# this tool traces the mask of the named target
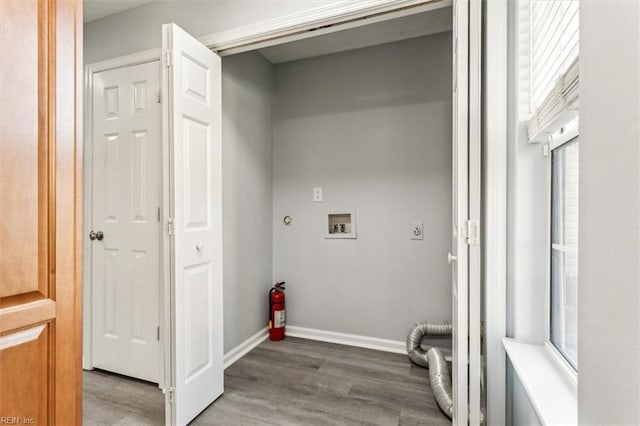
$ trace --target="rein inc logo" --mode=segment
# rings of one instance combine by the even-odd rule
[[[35,419],[31,417],[5,416],[0,416],[0,425],[35,425],[36,423]]]

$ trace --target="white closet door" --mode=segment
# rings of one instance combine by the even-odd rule
[[[468,143],[469,151],[468,177],[469,181],[468,192],[468,215],[469,219],[467,241],[469,253],[468,264],[469,279],[468,286],[469,297],[468,301],[469,317],[468,339],[469,343],[469,425],[476,426],[480,425],[481,399],[481,378],[482,374],[481,359],[481,248],[480,244],[481,188],[482,177],[481,168],[481,107],[482,67],[481,57],[482,35],[482,2],[473,0],[469,4],[469,135]]]
[[[157,97],[160,87],[160,61],[104,71],[93,75],[93,157],[92,226],[93,230],[91,275],[93,288],[91,305],[87,307],[92,313],[92,366],[158,383],[160,369],[160,346],[158,341],[160,276],[159,263],[160,226],[158,214],[160,206],[161,110]]]
[[[449,259],[452,265],[453,356],[452,363],[452,382],[454,406],[453,425],[467,425],[468,415],[468,247],[463,234],[468,216],[468,45],[468,0],[455,0],[453,10],[453,134],[453,147],[452,228],[452,250]]]
[[[453,425],[479,425],[480,401],[480,254],[479,236],[481,149],[480,130],[480,74],[481,18],[479,1],[455,0],[454,4],[453,53],[453,165],[452,250],[448,258],[452,266],[453,354],[452,379],[454,406]]]
[[[175,24],[163,25],[163,50],[165,61],[163,69],[163,87],[166,94],[164,113],[166,143],[169,148],[169,191],[171,217],[169,221],[170,245],[171,336],[172,392],[168,399],[168,407],[171,411],[171,423],[185,425],[223,393],[222,246],[221,189],[221,61],[219,57]]]

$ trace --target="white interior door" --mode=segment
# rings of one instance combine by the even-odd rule
[[[452,248],[449,260],[452,265],[452,295],[453,333],[452,382],[454,406],[453,425],[466,425],[468,417],[468,247],[463,234],[468,217],[468,45],[468,0],[455,0],[453,10],[453,136],[452,163],[453,176],[452,199]]]
[[[480,383],[481,379],[480,346],[480,241],[479,229],[481,184],[480,95],[481,81],[480,77],[481,17],[481,1],[454,0],[453,89],[453,186],[452,251],[450,255],[452,266],[453,353],[452,376],[454,407],[453,425],[478,425],[480,421]]]
[[[93,154],[92,223],[93,233],[103,233],[92,241],[92,366],[157,383],[159,379],[160,349],[158,339],[160,275],[159,269],[161,169],[161,106],[158,98],[160,87],[160,63],[155,62],[100,72],[93,76]]]
[[[165,64],[163,68],[163,92],[168,95],[163,107],[163,132],[167,139],[169,170],[168,194],[171,216],[168,220],[170,228],[170,263],[171,322],[172,397],[166,398],[172,422],[179,425],[185,425],[223,393],[222,247],[221,164],[221,60],[216,54],[174,24],[163,25],[163,48]]]
[[[482,63],[481,59],[482,43],[482,1],[469,1],[469,95],[468,100],[469,110],[468,165],[468,216],[466,241],[468,245],[469,254],[468,261],[468,305],[469,381],[469,424],[473,426],[480,426],[482,399],[481,385],[483,373],[481,359],[481,308],[482,304],[481,277],[481,250],[480,239],[482,176],[481,144],[482,102],[481,94],[482,80]]]

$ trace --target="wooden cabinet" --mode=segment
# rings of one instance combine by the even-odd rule
[[[0,0],[0,339],[0,422],[45,425],[66,425],[81,424],[81,198],[81,100],[78,83],[81,79],[82,23],[81,2],[62,0]]]

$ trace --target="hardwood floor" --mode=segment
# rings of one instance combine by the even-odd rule
[[[84,371],[83,396],[83,426],[126,425],[164,425],[164,396],[159,388],[154,384],[98,370]]]
[[[194,420],[193,425],[448,425],[452,424],[437,407],[429,386],[428,371],[411,364],[406,356],[346,346],[294,338],[279,342],[266,341],[225,371],[225,393]],[[102,372],[85,372],[85,390],[84,407],[85,425],[161,424],[163,420],[163,395],[154,385]]]

